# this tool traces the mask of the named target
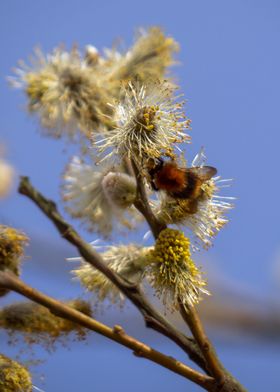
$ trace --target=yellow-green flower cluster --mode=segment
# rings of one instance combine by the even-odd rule
[[[151,250],[148,256],[150,263],[146,273],[148,279],[160,298],[163,298],[163,302],[171,308],[176,308],[178,301],[191,305],[198,302],[201,298],[201,293],[208,293],[205,288],[206,283],[202,280],[200,271],[196,266],[191,257],[190,246],[190,242],[181,231],[168,228],[161,232],[156,242],[153,250]]]
[[[24,252],[24,247],[28,240],[27,236],[21,232],[13,228],[4,225],[0,225],[0,270],[8,270],[19,276],[20,272],[20,259]],[[5,289],[0,289],[0,296],[4,295],[9,291]]]
[[[0,225],[0,269],[9,268],[15,273],[17,274],[18,260],[23,254],[24,249],[24,245],[27,243],[28,239],[25,234],[13,228],[4,225]]]
[[[78,339],[85,339],[86,331],[78,325],[67,320],[54,315],[45,307],[33,302],[19,302],[6,306],[0,310],[0,327],[8,331],[9,334],[12,338],[17,332],[22,334],[26,343],[31,344],[41,344],[48,349],[52,348],[55,342],[68,336],[71,332],[75,332]],[[91,309],[89,304],[85,301],[78,299],[66,302],[67,305],[89,316],[91,315]]]
[[[3,392],[32,392],[32,383],[30,375],[26,368],[21,365],[17,362],[9,358],[2,354],[0,354],[0,390]]]

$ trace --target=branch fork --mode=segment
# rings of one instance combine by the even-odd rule
[[[246,391],[222,366],[211,343],[205,333],[195,307],[183,305],[178,298],[180,314],[192,333],[193,338],[188,337],[178,330],[163,317],[148,301],[139,285],[131,283],[109,268],[103,261],[101,255],[82,239],[72,226],[64,220],[58,211],[55,202],[47,199],[32,186],[27,177],[22,177],[19,186],[19,192],[31,199],[48,218],[53,222],[61,236],[76,248],[85,261],[101,272],[119,288],[122,292],[138,309],[143,316],[147,327],[151,328],[169,338],[184,350],[192,361],[196,363],[206,374],[196,370],[171,357],[165,355],[132,337],[126,334],[123,328],[117,324],[111,328],[84,314],[54,299],[27,285],[11,273],[4,271],[0,271],[0,287],[7,288],[16,292],[46,307],[53,313],[98,333],[132,350],[137,357],[143,357],[160,365],[190,380],[210,392],[242,392]],[[136,164],[131,162],[137,182],[137,195],[134,205],[145,218],[156,238],[166,226],[160,223],[154,215],[149,204],[143,180]]]

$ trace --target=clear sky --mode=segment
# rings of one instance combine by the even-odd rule
[[[237,197],[236,207],[230,215],[231,221],[227,228],[217,237],[213,249],[199,256],[212,260],[221,273],[262,296],[279,298],[280,286],[272,272],[280,253],[279,162],[280,129],[279,125],[280,59],[279,45],[280,39],[280,3],[276,0],[174,0],[170,2],[159,0],[128,1],[62,0],[10,0],[0,2],[1,57],[0,72],[0,97],[1,101],[0,142],[6,145],[8,158],[16,166],[18,173],[30,176],[34,184],[44,193],[54,199],[59,200],[60,175],[69,156],[63,143],[40,137],[36,121],[28,116],[24,110],[25,99],[22,93],[10,89],[5,79],[19,59],[26,59],[36,45],[47,51],[63,42],[69,49],[74,42],[82,46],[90,43],[101,49],[105,46],[110,46],[115,39],[121,37],[127,45],[131,44],[135,28],[159,25],[180,43],[181,49],[178,58],[181,64],[174,69],[187,100],[187,114],[192,120],[192,144],[189,149],[189,158],[193,157],[201,146],[205,146],[209,164],[218,168],[220,174],[226,178],[234,178],[233,188],[228,192]],[[2,221],[22,228],[32,236],[60,241],[53,228],[31,203],[14,192],[10,199],[0,204],[0,217]],[[236,362],[230,358],[230,349],[226,355],[232,366],[255,392],[264,390],[260,383],[255,387],[253,378],[238,365],[241,354],[249,366],[264,368],[264,362],[257,362],[255,353],[236,353]],[[138,365],[134,359],[132,374],[138,377],[145,370],[155,382],[160,373],[154,377],[149,365]],[[111,352],[114,361],[119,354],[125,364],[131,358],[122,351]],[[267,349],[266,364],[275,365],[274,354]],[[175,392],[186,390],[184,382],[179,381],[172,387]],[[166,385],[176,378],[165,374],[159,383]],[[110,366],[110,353],[100,351],[98,355],[107,357],[106,364]],[[109,381],[102,391],[109,392],[115,390]],[[102,390],[84,386],[83,391]],[[45,391],[56,392],[54,385]],[[67,360],[60,352],[61,361]],[[69,386],[68,391],[78,390]]]

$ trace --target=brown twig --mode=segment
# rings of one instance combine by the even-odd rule
[[[144,183],[140,172],[136,163],[132,159],[132,164],[134,171],[137,183],[137,195],[134,204],[136,208],[145,218],[150,227],[153,234],[156,239],[161,231],[165,229],[166,225],[158,220],[153,213],[149,203]]]
[[[131,336],[127,335],[120,325],[112,328],[60,302],[55,299],[44,294],[26,284],[10,272],[4,271],[0,271],[0,287],[12,290],[30,299],[31,300],[44,306],[57,316],[61,317],[104,336],[132,350],[136,356],[145,358],[162,366],[186,378],[199,385],[206,390],[212,390],[215,384],[215,380],[213,378],[203,374],[191,368],[179,361],[171,357],[167,356],[145,344]]]
[[[192,339],[187,337],[166,320],[146,299],[139,285],[132,284],[110,269],[103,261],[101,256],[87,243],[81,238],[71,225],[66,222],[59,213],[54,202],[47,199],[34,188],[30,183],[28,177],[22,177],[19,186],[19,193],[23,194],[33,201],[41,210],[54,224],[62,237],[76,247],[83,259],[101,272],[117,286],[133,303],[140,311],[144,318],[146,326],[159,332],[173,341],[180,346],[197,365],[207,372],[207,367],[204,359],[197,345]]]
[[[178,298],[180,312],[182,317],[185,321],[189,327],[194,337],[200,348],[202,353],[205,358],[208,368],[209,372],[220,384],[224,384],[225,375],[225,371],[218,358],[213,347],[206,334],[203,327],[200,319],[196,310],[194,306],[183,304]]]

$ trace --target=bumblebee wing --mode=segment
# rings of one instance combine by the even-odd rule
[[[189,168],[187,169],[187,173],[188,173],[195,176],[204,182],[205,181],[209,180],[214,176],[217,174],[217,169],[213,167],[209,166],[203,166],[201,167],[195,167]]]

